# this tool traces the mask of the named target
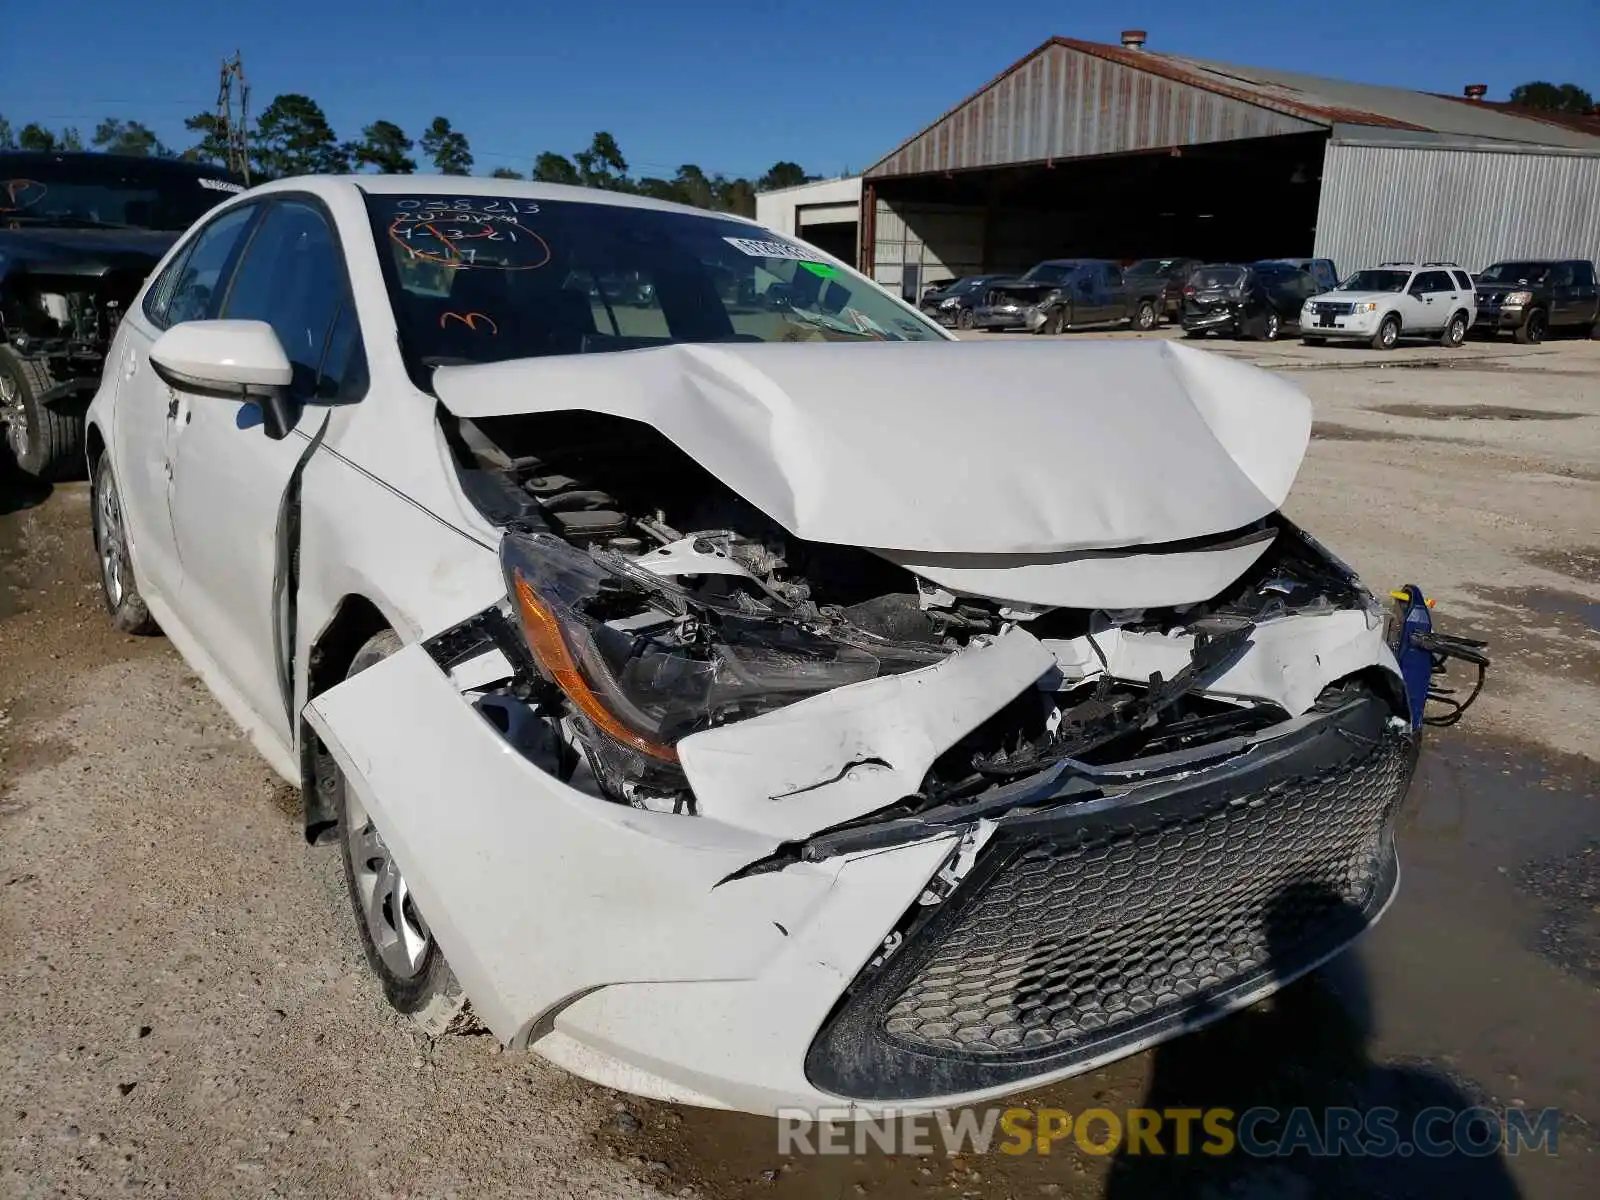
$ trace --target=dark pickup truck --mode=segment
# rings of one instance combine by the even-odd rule
[[[1518,343],[1531,344],[1541,342],[1550,330],[1580,329],[1600,338],[1600,291],[1597,287],[1595,263],[1586,260],[1572,259],[1564,260],[1509,260],[1491,265],[1475,276],[1477,311],[1473,331],[1492,335],[1509,329]]]
[[[984,303],[974,311],[973,326],[982,329],[1026,328],[1035,333],[1055,334],[1068,329],[1127,322],[1140,331],[1156,327],[1163,302],[1163,281],[1157,278],[1125,280],[1119,265],[1102,259],[1047,260],[1034,266],[1020,278],[997,280],[990,284]]]

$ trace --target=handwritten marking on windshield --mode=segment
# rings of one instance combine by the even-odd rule
[[[6,199],[8,203],[5,207],[0,207],[0,212],[16,212],[36,204],[47,192],[46,185],[33,180],[20,178],[7,180],[4,185]],[[30,192],[35,192],[25,200],[19,198]]]
[[[497,335],[498,331],[497,324],[488,315],[478,312],[459,313],[452,311],[447,311],[440,316],[439,324],[443,330],[451,319],[461,323],[474,332],[478,331],[478,323],[482,321],[491,335]]]
[[[389,238],[407,252],[408,258],[458,268],[480,267],[511,271],[539,269],[551,261],[550,245],[537,233],[519,224],[515,217],[473,212],[428,210],[395,215],[389,228]]]

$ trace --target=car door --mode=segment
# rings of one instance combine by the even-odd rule
[[[245,203],[218,214],[194,231],[146,293],[142,303],[130,309],[123,324],[121,347],[106,369],[117,373],[110,453],[136,568],[147,590],[171,603],[178,590],[181,576],[170,509],[172,480],[171,437],[176,410],[174,392],[157,377],[149,362],[149,350],[161,333],[174,324],[214,315],[219,293],[260,206]]]
[[[1095,273],[1097,284],[1095,304],[1097,321],[1116,321],[1132,314],[1125,281],[1120,267],[1112,263],[1101,263]]]
[[[1571,263],[1574,274],[1573,292],[1575,313],[1574,320],[1581,324],[1600,324],[1600,291],[1597,286],[1594,264],[1585,260],[1576,260]]]
[[[1568,262],[1559,262],[1552,265],[1545,283],[1550,297],[1549,322],[1551,326],[1562,326],[1575,323],[1580,320],[1575,295],[1575,276],[1572,264]]]
[[[1439,271],[1430,270],[1414,273],[1403,300],[1402,319],[1404,328],[1409,331],[1434,331],[1442,329],[1448,318],[1448,295],[1440,295],[1449,291],[1447,278]]]
[[[309,197],[274,200],[257,225],[234,273],[218,313],[222,318],[262,320],[272,326],[293,368],[292,399],[299,409],[295,427],[281,440],[268,437],[255,401],[179,392],[174,442],[173,526],[183,567],[182,610],[195,635],[264,726],[292,745],[290,687],[285,654],[293,544],[295,484],[304,462],[318,447],[332,417],[365,392],[365,362],[343,254],[326,211]]]

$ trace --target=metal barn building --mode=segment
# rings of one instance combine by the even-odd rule
[[[1533,115],[1482,100],[1483,88],[1469,86],[1461,98],[1202,61],[1148,50],[1142,32],[1129,31],[1118,46],[1054,37],[863,172],[857,261],[869,274],[910,298],[934,281],[962,274],[1021,269],[1043,258],[1076,255],[1118,258],[1184,254],[1220,260],[1312,255],[1333,259],[1342,274],[1388,258],[1448,259],[1475,270],[1508,255],[1600,257],[1600,118]]]

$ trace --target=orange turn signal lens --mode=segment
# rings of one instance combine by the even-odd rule
[[[633,750],[663,762],[678,763],[679,756],[675,748],[658,743],[635,732],[609,711],[583,678],[567,645],[558,620],[519,571],[514,576],[517,603],[526,639],[530,649],[558,687],[591,722],[609,737]]]

